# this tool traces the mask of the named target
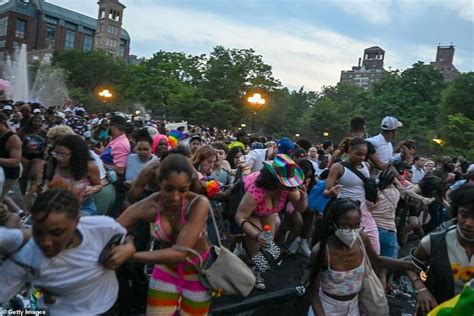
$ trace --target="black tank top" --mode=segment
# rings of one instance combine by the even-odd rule
[[[9,132],[4,135],[4,136],[0,138],[0,158],[10,158],[10,152],[7,148],[7,143],[9,139],[14,133],[10,131]],[[6,179],[15,179],[19,178],[20,174],[20,168],[19,166],[13,167],[7,167],[3,166],[4,173]]]

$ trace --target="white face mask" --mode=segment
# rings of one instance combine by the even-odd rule
[[[352,247],[357,239],[362,228],[352,229],[346,229],[336,228],[335,235],[345,244],[350,247]]]
[[[474,239],[465,237],[460,228],[458,224],[457,226],[457,231],[461,237],[463,239],[469,242],[474,242]]]

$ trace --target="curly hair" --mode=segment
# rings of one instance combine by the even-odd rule
[[[60,137],[67,135],[74,135],[75,133],[73,129],[69,126],[65,125],[56,125],[58,126],[54,126],[49,129],[46,136],[51,143],[55,143]]]
[[[31,214],[33,221],[40,222],[45,221],[52,212],[56,212],[66,214],[67,217],[73,219],[77,218],[79,215],[80,201],[71,191],[62,189],[49,189],[38,196],[33,205],[31,209]]]
[[[87,144],[80,136],[76,135],[66,135],[57,140],[55,144],[55,149],[59,146],[63,146],[71,151],[71,155],[69,163],[69,168],[71,169],[73,176],[75,180],[80,180],[86,177],[88,172],[88,162],[92,159],[89,153],[89,149]]]

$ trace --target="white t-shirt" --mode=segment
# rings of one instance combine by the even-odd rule
[[[464,249],[460,244],[457,235],[457,229],[452,229],[447,232],[445,237],[447,246],[447,251],[455,285],[455,293],[457,294],[461,292],[465,283],[471,280],[473,276],[471,272],[474,268],[474,256],[471,256],[470,261]],[[430,235],[426,235],[428,236],[423,237],[420,243],[424,250],[429,254],[431,251],[431,242]]]
[[[89,150],[90,155],[91,155],[94,160],[95,165],[98,167],[99,171],[99,175],[101,180],[105,178],[106,176],[106,171],[103,162],[98,154],[91,150]]]
[[[390,163],[391,160],[393,155],[393,147],[392,143],[387,141],[383,136],[382,134],[378,134],[378,135],[372,137],[365,140],[372,144],[376,151],[376,154],[382,162],[386,163]]]
[[[426,173],[423,169],[424,168],[417,169],[416,166],[413,165],[411,169],[413,174],[412,181],[413,184],[417,184],[422,180]]]
[[[245,163],[249,165],[251,169],[251,173],[257,172],[261,170],[264,166],[263,167],[263,162],[266,161],[266,150],[268,149],[255,149],[250,151],[246,156],[245,154]]]
[[[12,253],[19,249],[23,242],[23,232],[19,229],[12,229],[4,227],[0,227],[0,256]]]
[[[147,161],[141,161],[137,154],[131,154],[128,158],[126,167],[125,172],[125,180],[130,181],[135,180],[138,176],[142,169],[151,161],[158,159],[155,155],[152,155],[150,159]]]
[[[110,309],[116,301],[118,294],[118,282],[114,271],[106,269],[98,263],[99,255],[112,237],[118,234],[126,234],[126,229],[110,217],[102,216],[81,217],[77,228],[83,237],[80,246],[64,250],[57,256],[50,258],[45,257],[32,237],[22,248],[3,264],[0,271],[0,305],[18,292],[26,282],[30,282],[33,286],[44,289],[51,293],[56,301],[51,305],[47,305],[40,299],[40,308],[49,308],[51,316],[72,316],[95,315],[103,313]]]

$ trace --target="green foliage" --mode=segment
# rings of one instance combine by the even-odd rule
[[[443,93],[442,102],[443,114],[446,115],[462,113],[468,118],[472,120],[474,119],[474,72],[470,72],[468,73],[460,74],[457,78],[456,77]]]
[[[297,91],[287,90],[273,75],[271,67],[253,49],[228,49],[218,45],[207,55],[187,55],[183,53],[160,51],[136,65],[131,65],[100,50],[85,53],[77,50],[69,50],[56,54],[53,59],[54,66],[65,69],[70,96],[77,102],[82,102],[90,111],[133,110],[136,105],[152,110],[154,114],[170,121],[186,120],[191,123],[224,128],[237,128],[244,122],[249,130],[254,123],[256,132],[267,135],[293,137],[298,134],[318,142],[330,139],[336,142],[349,133],[349,121],[357,115],[365,118],[369,135],[378,133],[381,119],[388,115],[397,116],[404,124],[397,135],[398,140],[409,138],[415,139],[421,152],[443,149],[446,153],[470,150],[473,146],[474,120],[474,72],[462,74],[447,86],[440,72],[420,62],[402,72],[398,71],[387,72],[370,89],[365,90],[351,83],[339,83],[334,86],[323,87],[320,92],[306,91],[302,88]],[[250,106],[246,100],[252,92],[261,92],[267,103],[257,108]],[[98,89],[109,88],[115,95],[114,99],[105,103],[97,95]],[[432,139],[440,137],[446,141],[442,147],[433,148]],[[33,65],[29,67],[34,72],[38,65]],[[322,136],[325,131],[330,132],[328,137]]]
[[[474,120],[468,118],[463,114],[460,113],[456,114],[447,116],[447,121],[444,126],[442,130],[442,134],[445,139],[446,147],[446,151],[453,155],[463,155],[471,161],[474,161]]]

